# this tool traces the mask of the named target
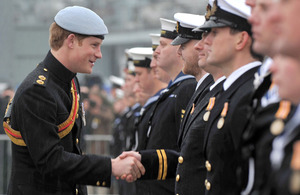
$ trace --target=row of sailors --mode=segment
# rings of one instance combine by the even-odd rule
[[[269,57],[263,58],[253,47],[253,39],[250,25],[247,21],[250,15],[250,7],[246,5],[245,1],[227,0],[209,1],[205,16],[181,13],[174,14],[175,21],[161,18],[161,34],[151,34],[152,42],[152,48],[137,47],[128,50],[128,66],[127,75],[135,76],[135,83],[131,86],[137,85],[135,104],[120,118],[125,122],[118,122],[115,128],[115,132],[122,132],[123,146],[120,150],[139,151],[125,153],[123,157],[139,155],[147,173],[132,185],[129,191],[124,188],[121,194],[223,194],[284,194],[299,193],[299,182],[291,188],[292,179],[291,164],[299,161],[299,145],[294,145],[299,136],[295,129],[299,128],[299,108],[288,101],[281,99],[278,94],[278,87],[272,83],[270,69],[273,60]],[[116,140],[120,134],[116,133]],[[271,55],[262,52],[263,55]],[[293,145],[296,149],[293,153]]]

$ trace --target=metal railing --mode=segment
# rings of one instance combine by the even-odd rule
[[[0,134],[0,157],[1,155],[0,162],[0,195],[6,195],[7,191],[7,187],[9,182],[11,166],[11,142],[9,138],[4,134]],[[83,147],[84,153],[110,156],[110,142],[112,139],[112,135],[85,135],[84,138]],[[88,186],[88,194],[91,195],[95,194],[100,195],[118,195],[118,184],[116,180],[112,178],[111,188],[105,188],[90,186]]]

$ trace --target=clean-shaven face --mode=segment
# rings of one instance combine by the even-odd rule
[[[275,32],[278,35],[274,41],[274,46],[278,52],[287,55],[294,57],[299,59],[300,43],[300,19],[299,21],[300,15],[300,0],[273,0],[273,5],[271,13],[270,22],[273,22],[278,27]]]
[[[278,87],[278,91],[281,98],[289,100],[295,104],[299,104],[300,102],[300,64],[298,60],[294,58],[288,57],[290,56],[276,55],[270,68],[270,69],[272,73],[272,77],[273,81]]]
[[[207,35],[204,41],[207,47],[207,52],[208,56],[207,59],[207,63],[212,65],[219,66],[223,66],[231,62],[234,55],[235,47],[235,42],[234,37],[235,35],[230,34],[230,28],[228,27],[223,27],[219,28],[212,28],[210,32]]]
[[[79,42],[76,37],[76,42],[78,42],[74,44],[74,52],[72,56],[72,59],[70,59],[72,62],[72,71],[75,73],[88,73],[88,74],[92,73],[92,69],[95,64],[96,60],[102,58],[101,47],[102,41],[100,38],[92,37],[93,36],[85,38]]]
[[[168,72],[173,69],[171,68],[175,65],[177,65],[177,50],[179,46],[175,46],[171,45],[172,39],[164,38],[165,37],[160,37],[160,45],[156,48],[155,53],[157,53],[157,65],[167,72]]]
[[[247,1],[249,6],[251,6],[251,15],[248,19],[252,26],[252,30],[254,41],[253,45],[253,49],[254,51],[263,55],[273,56],[275,52],[273,44],[275,39],[276,39],[277,35],[275,32],[276,31],[276,27],[269,19],[273,5],[272,0],[253,0],[250,2]]]

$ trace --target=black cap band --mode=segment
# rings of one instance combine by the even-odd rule
[[[202,38],[202,31],[191,31],[194,30],[190,28],[186,28],[181,26],[180,25],[177,21],[177,31],[180,37],[184,38],[191,39],[201,40]]]
[[[178,35],[178,34],[174,28],[174,31],[171,31],[161,30],[161,37],[167,38],[170,39],[175,39]]]
[[[218,7],[214,14],[210,16],[209,20],[211,20],[217,23],[221,23],[224,24],[229,27],[242,31],[247,31],[251,36],[251,26],[248,22],[247,19],[241,17],[223,10],[219,7]]]
[[[150,68],[151,59],[147,57],[146,56],[145,60],[133,60],[134,66],[148,68]]]

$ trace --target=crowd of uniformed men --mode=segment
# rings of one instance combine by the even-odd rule
[[[185,13],[176,13],[173,20],[161,18],[161,34],[149,34],[152,39],[152,47],[136,47],[125,51],[128,57],[125,81],[125,94],[129,93],[133,96],[124,96],[128,101],[128,106],[123,115],[115,121],[114,139],[121,141],[123,145],[116,154],[126,151],[138,151],[122,153],[123,157],[134,156],[141,160],[146,172],[142,177],[132,184],[120,183],[120,194],[192,194],[213,194],[217,195],[250,194],[254,195],[265,194],[300,194],[300,145],[299,138],[300,112],[298,105],[300,101],[299,64],[300,41],[299,30],[295,32],[297,13],[292,11],[300,7],[298,1],[250,0],[209,0],[205,16]]]
[[[84,123],[84,112],[77,101],[79,97],[76,89],[79,85],[73,74],[79,72],[90,73],[93,63],[103,55],[99,49],[104,37],[108,32],[102,20],[92,12],[83,8],[67,8],[58,13],[50,30],[52,36],[55,28],[69,30],[61,45],[50,39],[51,50],[43,62],[25,80],[18,91],[5,117],[4,128],[12,141],[13,165],[9,194],[35,194],[86,194],[83,184],[102,186],[109,186],[111,174],[119,179],[119,191],[121,195],[159,195],[175,194],[180,195],[249,195],[277,195],[300,194],[300,54],[300,0],[210,0],[207,5],[205,16],[186,13],[176,13],[173,20],[161,18],[161,34],[150,34],[153,47],[134,47],[125,51],[127,58],[123,90],[124,97],[115,101],[115,108],[121,112],[114,122],[112,148],[115,159],[92,155],[82,155],[79,146],[80,128]],[[85,70],[80,64],[78,59],[85,57],[78,51],[95,53],[95,57],[89,59]],[[75,17],[78,24],[69,22]],[[90,21],[97,21],[98,29]],[[85,23],[85,15],[91,20]],[[81,40],[82,34],[88,37]],[[48,110],[39,115],[44,108]]]

